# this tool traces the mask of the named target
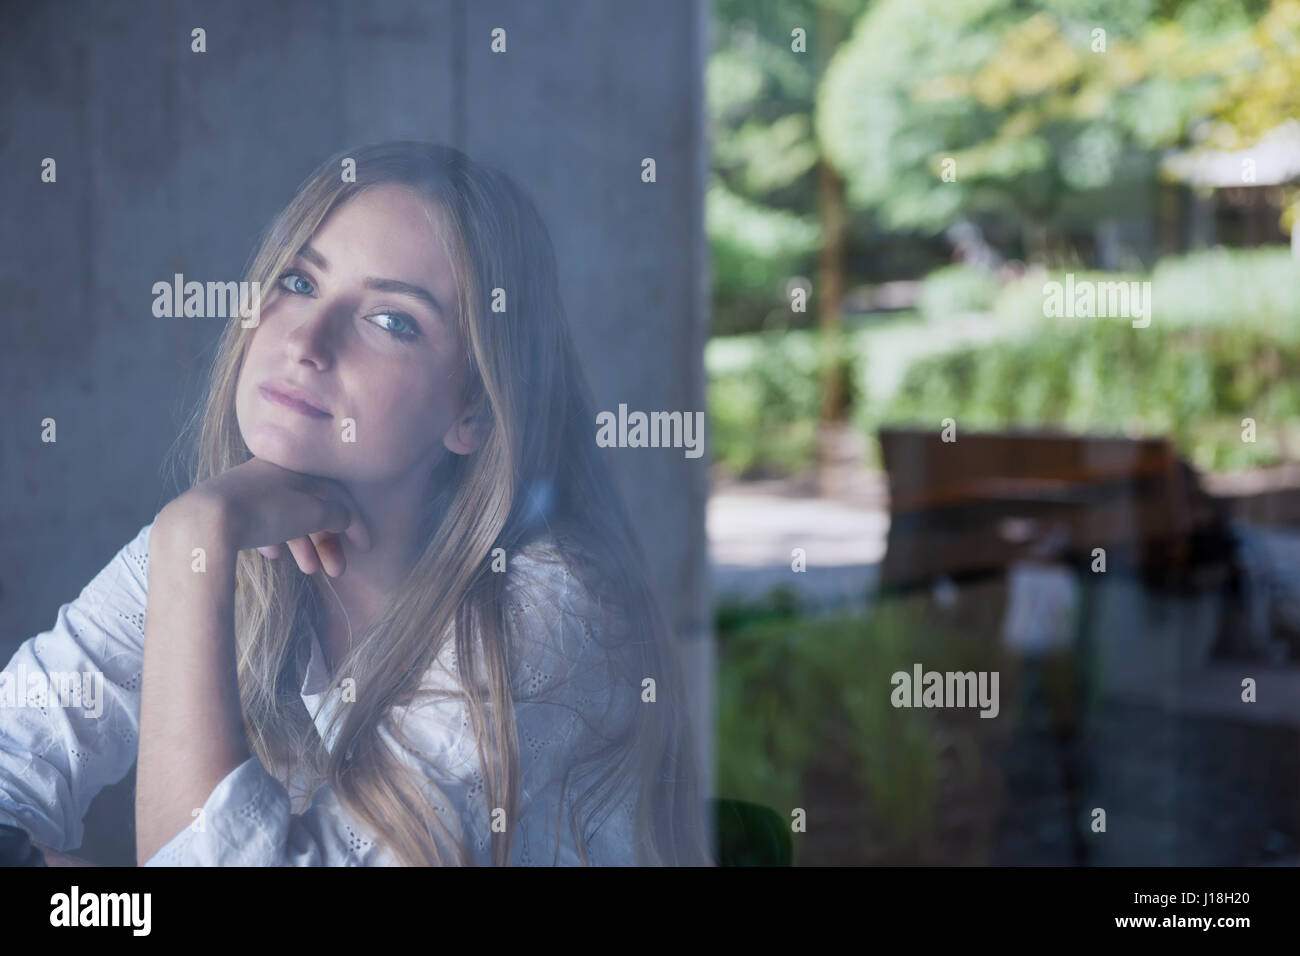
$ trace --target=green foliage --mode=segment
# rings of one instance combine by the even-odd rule
[[[1218,122],[1211,138],[1214,145],[1234,149],[1252,145],[1265,134],[1282,123],[1300,116],[1300,58],[1297,54],[1300,35],[1300,0],[1249,0],[1224,16],[1242,17],[1244,7],[1252,26],[1218,51],[1205,68],[1219,71],[1225,81],[1218,94],[1213,115]],[[1236,5],[1237,0],[1219,0],[1218,8]]]
[[[1151,275],[1153,299],[1164,324],[1181,326],[1223,326],[1247,322],[1253,327],[1287,339],[1295,336],[1300,329],[1300,268],[1287,248],[1278,247],[1253,250],[1214,249],[1165,260],[1158,264]]]
[[[1193,123],[1210,110],[1225,81],[1206,61],[1212,52],[1229,50],[1251,21],[1239,13],[1210,18],[1197,11],[1222,9],[1217,0],[1165,4],[1124,0],[1049,0],[1030,7],[1017,0],[882,0],[871,5],[850,38],[837,52],[818,91],[816,125],[825,155],[847,179],[850,202],[879,212],[888,227],[937,231],[960,218],[983,214],[1009,216],[1019,224],[1088,224],[1127,212],[1131,192],[1153,184],[1158,150],[1182,143]],[[1105,25],[1105,53],[1096,50],[1095,28]],[[943,177],[943,161],[955,162],[955,177]],[[1224,64],[1240,60],[1223,53]]]
[[[949,416],[969,431],[1057,425],[1076,432],[1168,436],[1200,470],[1229,470],[1278,463],[1285,446],[1298,447],[1294,413],[1300,405],[1300,342],[1280,344],[1274,336],[1247,323],[1201,328],[1153,325],[1136,330],[1124,319],[1077,319],[1042,325],[1036,334],[920,361],[910,368],[898,393],[881,416],[881,422],[934,424]],[[1256,443],[1242,442],[1241,421],[1250,416],[1259,424]]]
[[[819,333],[812,330],[773,332],[716,337],[709,341],[705,351],[714,457],[734,475],[790,475],[806,469],[815,460],[817,415],[820,401],[819,375],[823,360]],[[866,410],[882,406],[901,381],[908,365],[918,358],[951,350],[954,345],[911,312],[847,332],[841,337],[836,359],[848,365],[853,419],[867,428]]]
[[[820,373],[824,360],[816,333],[775,331],[711,342],[705,358],[710,372],[709,397],[715,459],[735,475],[762,473],[790,474],[815,457],[820,390]]]
[[[791,276],[809,274],[820,239],[820,225],[816,217],[815,175],[819,152],[812,125],[812,100],[818,77],[815,57],[791,54],[790,24],[812,27],[825,0],[758,0],[742,4],[723,0],[714,6],[714,47],[706,72],[707,107],[712,151],[712,175],[706,213],[714,285],[712,323],[714,334],[730,334],[765,327],[769,316],[783,313],[782,321],[797,325],[810,317],[790,314],[786,285]],[[861,10],[861,0],[847,6],[851,17]]]
[[[706,81],[713,178],[706,212],[713,267],[713,330],[725,335],[769,326],[773,318],[799,326],[810,318],[789,314],[785,286],[792,275],[810,275],[819,238],[817,160],[828,160],[846,179],[851,244],[859,250],[881,241],[880,226],[929,236],[961,218],[978,220],[1003,238],[1018,236],[1024,250],[1002,250],[1043,263],[1062,229],[1086,231],[1098,222],[1153,214],[1141,211],[1156,187],[1158,160],[1168,147],[1186,147],[1195,128],[1209,127],[1208,145],[1240,149],[1300,111],[1300,0],[888,0],[717,0]],[[1300,215],[1300,188],[1284,197],[1286,227]],[[808,53],[790,50],[792,25],[807,30]],[[955,161],[956,181],[943,181],[942,162]],[[1097,28],[1105,29],[1105,53],[1095,50]]]
[[[1149,275],[1074,271],[1075,280],[1102,282],[1146,280],[1152,281],[1153,323],[1166,327],[1199,327],[1248,325],[1287,340],[1300,329],[1300,269],[1285,246],[1248,250],[1211,249],[1161,260]],[[1044,283],[1049,281],[1064,282],[1065,273],[1056,271],[1036,274],[1003,288],[993,307],[1000,327],[1030,330],[1042,321]]]
[[[986,269],[966,264],[958,264],[934,270],[922,281],[918,302],[918,308],[922,315],[930,320],[941,320],[955,314],[968,312],[987,311],[991,308],[1000,290],[1000,285],[996,276]]]
[[[720,181],[715,181],[708,192],[706,218],[711,253],[713,333],[722,335],[753,328],[753,317],[779,311],[785,318],[791,315],[785,287],[791,275],[798,274],[817,247],[820,234],[817,224],[794,214],[748,201],[731,192]]]
[[[887,420],[933,424],[954,416],[966,427],[996,429],[1017,425],[1053,425],[1085,432],[1169,434],[1200,468],[1218,470],[1293,459],[1300,446],[1289,425],[1300,409],[1296,357],[1300,344],[1300,273],[1286,248],[1243,251],[1212,250],[1162,261],[1151,275],[1075,272],[1075,281],[1152,281],[1152,323],[1138,330],[1123,319],[1045,319],[1043,283],[1064,280],[1062,273],[1038,274],[1002,288],[993,304],[991,341],[965,345],[946,323],[904,315],[855,329],[842,340],[842,357],[850,363],[857,400],[852,415],[858,426],[871,433]],[[793,474],[814,463],[820,362],[817,332],[776,332],[711,340],[706,352],[716,457],[735,473]],[[1254,417],[1259,425],[1255,444],[1241,442],[1241,418]],[[930,287],[944,290],[950,278],[943,276]],[[971,294],[944,291],[952,302]]]
[[[863,397],[854,410],[855,418],[868,408],[878,406],[893,394],[910,364],[919,358],[948,351],[954,346],[948,337],[937,333],[935,325],[919,318],[917,314],[908,312],[874,322],[850,333],[851,343],[848,347],[854,358],[856,371],[855,393]]]
[[[717,746],[719,792],[729,797],[753,801],[783,813],[806,804],[802,775],[831,743],[857,760],[843,771],[857,780],[869,803],[861,808],[888,836],[894,853],[910,856],[931,837],[934,826],[941,756],[955,748],[967,774],[977,777],[981,771],[973,742],[944,730],[930,711],[893,708],[890,676],[920,660],[928,670],[999,669],[1001,650],[968,638],[969,622],[938,616],[928,609],[928,595],[914,597],[881,600],[868,615],[812,619],[755,615],[746,624],[720,629]]]

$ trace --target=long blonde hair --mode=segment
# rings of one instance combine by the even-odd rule
[[[514,556],[544,533],[552,533],[566,563],[591,595],[617,609],[627,628],[608,635],[610,655],[639,690],[642,675],[656,678],[657,703],[640,703],[629,727],[586,762],[593,780],[571,803],[568,823],[584,864],[594,817],[634,786],[638,864],[707,865],[713,862],[711,824],[701,788],[681,664],[627,512],[594,440],[594,405],[564,318],[553,247],[533,202],[507,176],[447,146],[401,140],[339,152],[317,168],[266,231],[244,277],[269,289],[332,209],[369,187],[385,183],[411,186],[444,214],[448,234],[440,235],[462,295],[458,320],[467,370],[462,401],[481,416],[484,439],[471,455],[447,454],[429,477],[418,557],[383,618],[365,633],[338,667],[331,690],[345,674],[356,681],[355,703],[337,710],[336,743],[326,748],[299,694],[309,646],[301,637],[323,573],[307,578],[289,561],[270,561],[254,550],[239,553],[236,571],[236,637],[240,694],[250,744],[263,764],[286,780],[290,767],[308,768],[312,780],[329,783],[345,806],[408,865],[469,864],[470,851],[451,835],[425,789],[380,741],[379,730],[392,708],[415,702],[421,679],[452,639],[464,698],[482,763],[487,806],[505,808],[506,832],[491,834],[493,863],[509,863],[519,796],[520,763],[510,676],[511,620],[501,612],[507,575],[490,572],[493,548]],[[208,392],[188,425],[189,481],[198,483],[250,459],[235,416],[236,383],[251,332],[235,319],[217,343]],[[509,312],[487,314],[488,293],[497,288],[510,289]],[[355,160],[355,182],[341,181],[344,158]],[[486,673],[485,686],[467,676]]]

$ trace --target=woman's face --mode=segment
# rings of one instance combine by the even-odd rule
[[[455,317],[458,289],[433,224],[443,220],[413,189],[388,184],[369,188],[333,210],[271,289],[264,290],[260,322],[252,332],[236,387],[236,415],[243,439],[253,455],[292,470],[343,481],[380,482],[403,478],[417,468],[427,473],[446,449],[461,455],[473,450],[473,440],[456,399],[464,372]],[[315,410],[291,400],[304,398]]]

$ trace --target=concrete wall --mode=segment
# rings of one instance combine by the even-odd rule
[[[221,320],[153,318],[151,285],[178,272],[201,279],[238,277],[262,228],[319,160],[348,144],[403,136],[446,141],[511,174],[537,201],[555,239],[567,309],[600,408],[703,410],[707,275],[702,208],[706,176],[702,84],[708,17],[707,0],[615,5],[602,2],[457,3],[446,0],[167,2],[27,2],[7,4],[0,17],[0,302],[6,333],[0,360],[0,657],[54,622],[59,605],[69,600],[168,500],[159,467],[197,393]],[[704,518],[707,458],[644,448],[615,454],[620,480],[679,633],[688,639],[700,721],[711,732],[711,669]],[[130,862],[132,774],[92,807],[83,855],[105,862]],[[640,161],[655,156],[659,182],[642,184]],[[57,444],[40,442],[40,420],[57,419]],[[490,52],[490,30],[507,30],[508,53]],[[57,184],[40,182],[41,160],[57,159]],[[190,52],[190,30],[205,27],[207,53]]]

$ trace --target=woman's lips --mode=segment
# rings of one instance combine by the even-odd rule
[[[277,391],[267,385],[263,385],[258,388],[264,398],[273,403],[292,409],[312,418],[321,419],[332,418],[331,414],[316,408],[304,402]]]

